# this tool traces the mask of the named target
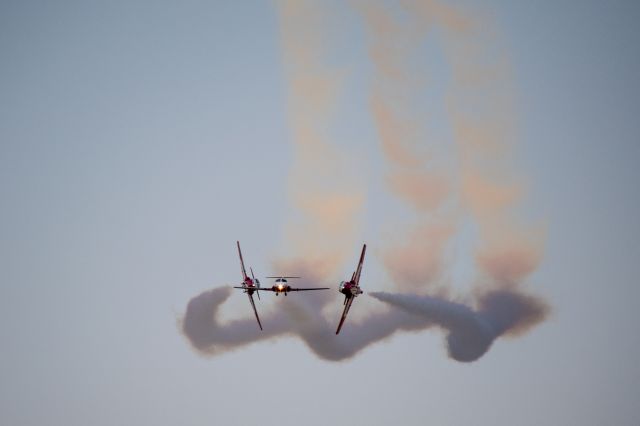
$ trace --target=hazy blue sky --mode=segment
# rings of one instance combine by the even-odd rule
[[[270,262],[283,250],[285,226],[292,214],[287,191],[292,156],[290,119],[277,9],[269,2],[56,1],[1,1],[0,10],[0,423],[4,425],[419,424],[452,425],[473,424],[500,425],[640,425],[640,341],[638,308],[640,264],[640,119],[640,29],[640,7],[633,1],[490,2],[485,8],[492,13],[511,61],[518,121],[516,166],[528,189],[522,206],[526,216],[548,224],[542,264],[529,279],[531,292],[546,298],[553,308],[551,318],[522,337],[497,341],[484,357],[469,365],[448,359],[438,330],[397,335],[340,364],[319,360],[296,338],[259,343],[211,359],[194,353],[177,325],[189,299],[203,290],[240,281],[234,241],[241,240],[246,261],[262,276],[272,272]],[[338,137],[365,158],[371,209],[359,236],[375,250],[379,220],[388,211],[380,197],[379,147],[360,98],[345,99],[353,125]],[[354,33],[341,42],[353,55],[357,73],[363,35],[347,15],[341,25]],[[385,285],[375,278],[380,263],[372,253],[363,276],[368,288]],[[238,294],[224,306],[230,317],[248,315],[248,303]],[[275,305],[274,297],[264,297],[260,306]]]

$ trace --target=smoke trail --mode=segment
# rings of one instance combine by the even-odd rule
[[[283,315],[272,315],[269,319],[269,327],[263,332],[256,329],[255,319],[249,317],[226,324],[219,324],[216,314],[221,305],[231,296],[233,289],[229,287],[219,287],[202,293],[189,301],[185,315],[182,321],[182,331],[188,338],[193,347],[204,354],[214,355],[255,342],[282,334],[285,329]]]
[[[458,361],[467,362],[475,361],[487,352],[494,340],[501,335],[523,333],[543,320],[548,312],[548,306],[540,299],[517,292],[506,290],[487,291],[478,301],[478,310],[474,310],[466,305],[450,301],[442,298],[409,294],[394,294],[382,292],[369,293],[374,298],[412,314],[446,330],[447,349],[450,357]]]
[[[550,308],[542,299],[524,293],[522,287],[525,280],[536,268],[540,260],[541,243],[540,230],[525,226],[517,220],[514,211],[523,191],[513,170],[509,150],[512,144],[514,116],[510,96],[510,72],[504,51],[500,47],[490,23],[479,14],[431,0],[419,1],[406,0],[398,7],[382,2],[359,2],[370,36],[370,54],[375,73],[371,96],[371,109],[381,141],[383,152],[391,166],[389,173],[389,191],[417,213],[417,221],[409,227],[405,244],[390,248],[385,255],[385,265],[398,288],[415,292],[433,291],[436,284],[442,282],[442,272],[447,270],[446,246],[459,229],[462,217],[473,221],[479,232],[479,240],[475,245],[476,288],[473,293],[477,309],[442,298],[403,294],[373,293],[374,298],[424,318],[447,330],[447,345],[450,357],[459,361],[473,361],[483,355],[498,336],[522,333],[544,320]],[[420,113],[419,98],[430,92],[423,81],[414,76],[428,71],[421,68],[412,61],[424,48],[425,40],[438,37],[451,72],[451,85],[442,103],[452,131],[450,143],[432,129],[435,117]],[[454,161],[441,154],[443,147],[456,151]],[[390,49],[400,44],[402,49]],[[451,173],[441,173],[448,168]]]
[[[423,329],[431,325],[429,321],[401,310],[394,310],[372,314],[360,322],[350,318],[350,324],[338,336],[334,334],[337,316],[333,315],[328,321],[322,312],[322,307],[335,298],[324,292],[307,294],[303,297],[282,297],[278,302],[278,310],[262,316],[264,331],[258,329],[252,316],[224,324],[220,323],[217,316],[219,308],[231,295],[232,289],[225,287],[206,291],[195,297],[189,302],[182,323],[182,331],[189,340],[194,349],[204,355],[218,355],[225,352],[243,347],[254,342],[285,336],[297,336],[319,357],[326,360],[337,361],[348,359],[371,344],[387,338],[397,331],[415,331]],[[319,284],[313,280],[304,284],[309,286]]]
[[[394,226],[395,230],[405,228],[404,241],[394,243],[384,251],[383,258],[384,264],[395,284],[406,291],[421,292],[434,289],[444,271],[445,247],[455,231],[455,216],[449,208],[453,183],[447,141],[434,130],[436,112],[426,104],[424,100],[436,96],[426,83],[425,71],[414,59],[423,55],[422,49],[429,25],[414,14],[409,14],[405,8],[385,2],[356,2],[357,9],[361,12],[369,34],[369,55],[375,71],[370,96],[370,108],[380,139],[383,153],[389,165],[387,180],[389,191],[403,202],[416,215],[416,222],[408,226]]]
[[[416,213],[416,222],[408,226],[404,243],[389,248],[385,255],[385,264],[396,284],[404,290],[421,291],[432,289],[447,268],[445,253],[447,244],[459,229],[461,220],[469,217],[479,228],[481,239],[476,257],[477,266],[493,276],[498,272],[495,267],[506,263],[501,258],[517,259],[529,265],[528,272],[533,271],[539,258],[540,232],[519,224],[512,212],[523,191],[514,172],[510,168],[509,148],[512,144],[514,115],[510,99],[510,73],[506,56],[496,39],[490,22],[460,7],[454,7],[435,1],[404,1],[399,6],[388,2],[362,2],[358,4],[369,32],[369,52],[375,72],[370,97],[371,110],[380,138],[383,152],[390,166],[388,173],[389,191]],[[424,55],[426,42],[438,42],[450,69],[450,83],[429,86],[421,76],[425,74],[435,79],[436,70],[417,64],[415,58]],[[438,120],[450,123],[450,137],[437,130]],[[435,101],[441,108],[425,108],[424,98]],[[447,92],[438,93],[439,86],[448,86]],[[512,282],[525,277],[510,277]]]
[[[293,165],[289,178],[289,190],[290,198],[300,215],[287,222],[287,247],[293,248],[298,258],[311,259],[324,264],[327,274],[335,274],[354,245],[365,196],[362,185],[353,169],[357,160],[339,148],[332,131],[335,127],[336,111],[342,92],[345,69],[330,59],[329,30],[330,17],[321,2],[290,0],[277,1],[280,20],[284,62],[288,85],[288,107],[292,131]]]

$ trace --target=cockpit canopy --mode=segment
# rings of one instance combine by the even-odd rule
[[[287,280],[284,278],[279,278],[274,282],[279,283],[287,283]]]

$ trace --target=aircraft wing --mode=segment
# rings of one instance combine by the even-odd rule
[[[327,287],[322,287],[324,288],[291,288],[287,290],[286,291],[286,292],[297,291],[320,290],[331,289]],[[274,289],[270,287],[260,287],[259,290],[260,291],[283,292],[285,292],[285,290],[280,290]],[[233,287],[236,288],[245,288],[243,287]]]
[[[366,249],[366,244],[364,244],[362,250],[359,262],[356,271],[354,272],[353,279],[356,285],[359,285],[359,281],[363,265]]]
[[[327,287],[322,287],[324,288],[291,288],[286,292],[293,291],[303,291],[316,290],[320,290],[331,289]]]
[[[247,276],[245,268],[241,251],[239,241],[237,241],[237,246],[240,260],[241,264],[241,269],[243,276],[243,280],[247,280]]]
[[[340,331],[347,316],[351,306],[355,297],[351,296],[353,297],[348,297],[346,301],[345,302],[345,306],[338,327],[336,331],[336,336]]]
[[[257,310],[255,305],[254,300],[251,294],[248,294],[249,299],[253,309],[258,323],[261,331],[263,329],[258,315]]]

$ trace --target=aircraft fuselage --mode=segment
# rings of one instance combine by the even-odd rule
[[[245,291],[251,295],[257,290],[260,290],[260,283],[258,279],[252,279],[248,277],[247,278],[241,285]]]
[[[348,297],[348,298],[358,296],[358,295],[363,293],[363,292],[358,285],[357,285],[352,281],[347,281],[349,282],[342,281],[339,286],[338,291]]]
[[[290,286],[285,278],[279,278],[277,279],[276,279],[275,283],[272,287],[272,291],[275,292],[276,296],[280,293],[285,293],[285,297],[290,290],[291,292],[291,288]]]

